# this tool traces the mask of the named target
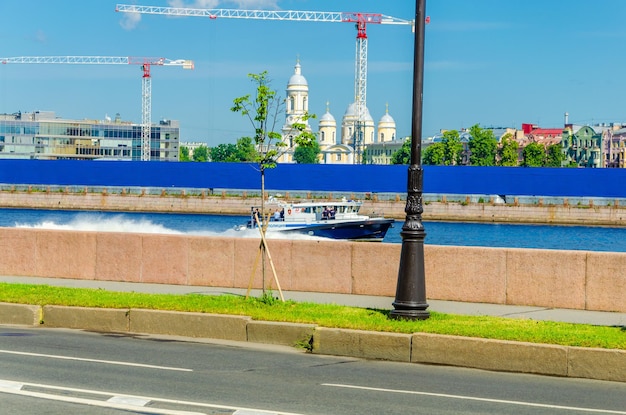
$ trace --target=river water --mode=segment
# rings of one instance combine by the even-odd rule
[[[18,209],[0,209],[0,227],[16,227],[75,230],[155,233],[184,234],[212,236],[258,237],[258,230],[236,231],[233,227],[246,223],[247,217],[242,216],[154,213],[130,213],[108,212]],[[444,245],[506,247],[596,251],[626,252],[626,228],[504,224],[441,222],[425,222],[426,235],[425,244]],[[383,240],[388,243],[402,243],[400,232],[404,222],[398,220]],[[289,236],[293,238],[309,238],[305,236]]]

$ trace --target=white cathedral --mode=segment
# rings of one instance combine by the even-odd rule
[[[321,151],[320,163],[327,164],[354,164],[358,156],[354,147],[354,130],[357,117],[356,108],[356,103],[350,104],[343,115],[339,135],[337,131],[337,123],[330,111],[328,102],[326,111],[319,119],[319,129],[317,138]],[[295,148],[294,138],[299,132],[293,128],[293,123],[304,123],[308,132],[312,130],[307,120],[302,120],[309,111],[308,98],[308,84],[301,70],[301,66],[298,60],[295,66],[294,71],[288,82],[286,92],[286,120],[282,130],[282,141],[287,144],[288,150],[279,158],[278,162],[287,163],[293,163],[293,155]],[[388,108],[376,126],[368,109],[366,107],[366,117],[363,129],[363,139],[362,145],[365,150],[374,144],[396,141],[396,124],[393,118],[388,114]]]

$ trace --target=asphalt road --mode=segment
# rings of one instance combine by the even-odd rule
[[[339,415],[388,414],[567,414],[626,414],[626,384],[620,383],[491,372],[475,370],[313,355],[290,348],[228,342],[202,341],[178,338],[115,335],[66,330],[0,326],[0,409],[6,414],[121,414],[134,413],[185,414],[192,413],[249,415],[258,414],[335,414]]]

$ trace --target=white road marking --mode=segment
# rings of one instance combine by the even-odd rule
[[[4,389],[0,386],[0,393],[4,392],[16,395],[65,402],[75,404],[79,404],[113,409],[117,409],[136,412],[139,407],[134,405],[97,400],[73,397],[29,391],[10,389]],[[154,408],[141,407],[141,412],[146,414],[169,415],[207,415],[197,412],[180,411]]]
[[[142,407],[146,405],[150,402],[150,400],[144,399],[139,399],[134,397],[122,396],[114,396],[107,400],[107,402],[109,402],[119,404],[131,405],[136,406],[140,406]]]
[[[408,394],[455,399],[475,401],[513,405],[554,409],[560,409],[568,411],[591,412],[605,414],[609,414],[626,415],[626,411],[620,411],[600,409],[586,408],[566,406],[545,404],[529,402],[506,400],[495,399],[458,395],[425,392],[404,390],[400,390],[359,386],[353,385],[324,383],[322,386],[336,387],[384,392]]]
[[[35,357],[39,357],[55,359],[79,361],[106,364],[128,366],[163,370],[192,372],[192,369],[181,368],[151,365],[128,362],[113,361],[92,359],[82,358],[67,356],[53,355],[33,353],[12,351],[4,350],[0,350],[0,353]]]
[[[6,389],[19,390],[23,387],[22,383],[10,381],[0,380],[0,389]]]
[[[115,392],[108,392],[41,384],[22,382],[18,382],[0,379],[0,393],[18,394],[28,396],[78,403],[92,404],[90,400],[78,398],[71,398],[67,396],[24,391],[20,389],[26,386],[41,388],[45,388],[56,391],[90,394],[98,396],[108,396],[115,397],[116,401],[120,402],[123,400],[139,402],[143,401],[173,404],[203,408],[208,408],[229,410],[233,411],[233,415],[304,415],[304,414],[285,412],[272,411],[259,409],[230,406],[212,404],[188,401],[176,400],[153,397],[120,394]],[[141,412],[169,415],[204,415],[196,412],[168,411],[161,409],[142,407]],[[99,402],[99,406],[118,408],[112,405],[119,405],[120,409],[133,410],[137,410],[137,406],[125,405],[103,401],[94,400],[93,402]],[[126,406],[129,408],[121,408],[121,406]]]

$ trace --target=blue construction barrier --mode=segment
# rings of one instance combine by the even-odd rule
[[[261,183],[258,165],[251,163],[144,162],[136,161],[20,160],[16,159],[0,160],[0,184],[31,185],[177,188],[261,190]],[[626,169],[552,168],[447,166],[424,166],[424,193],[437,194],[472,194],[534,196],[626,198],[626,186],[621,185],[626,179]],[[279,164],[276,168],[266,170],[266,189],[286,191],[357,192],[386,193],[407,193],[408,165],[379,165]]]

